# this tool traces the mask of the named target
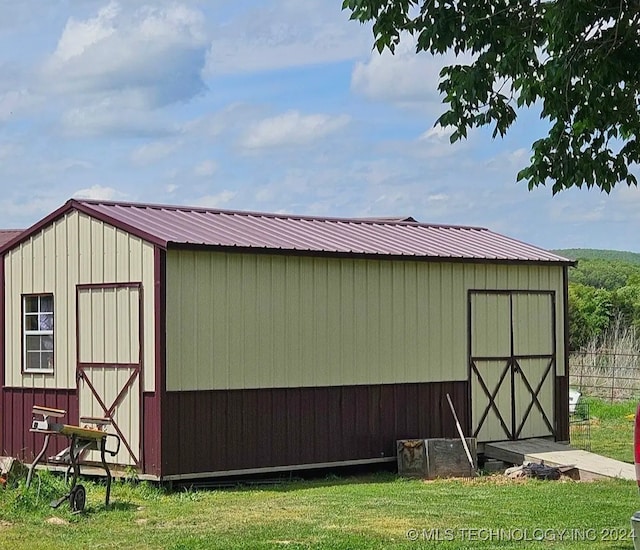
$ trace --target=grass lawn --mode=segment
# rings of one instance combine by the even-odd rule
[[[335,476],[302,482],[283,482],[279,485],[196,491],[186,490],[168,493],[151,484],[114,483],[110,510],[103,509],[104,487],[88,482],[88,508],[83,514],[71,515],[66,503],[54,511],[47,504],[65,490],[61,480],[44,471],[27,492],[22,489],[0,490],[0,549],[132,548],[141,549],[290,548],[380,549],[385,548],[481,549],[608,548],[620,550],[634,547],[629,532],[629,517],[640,505],[636,483],[616,480],[595,482],[508,480],[502,476],[437,481],[405,480],[388,473],[340,478]],[[594,451],[632,461],[631,438],[633,423],[625,417],[629,409],[592,406],[591,444]]]
[[[632,417],[635,413],[637,402],[629,401],[613,404],[589,398],[590,430],[591,451],[596,453],[630,463],[634,462],[633,449],[633,442],[634,422]]]

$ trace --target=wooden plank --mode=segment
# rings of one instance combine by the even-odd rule
[[[63,425],[62,429],[59,432],[60,434],[68,436],[76,436],[83,439],[99,440],[104,438],[107,435],[104,431],[77,426],[67,425]]]
[[[49,416],[59,418],[63,417],[67,414],[66,410],[52,408],[36,405],[32,406],[32,414],[41,414],[45,416]]]

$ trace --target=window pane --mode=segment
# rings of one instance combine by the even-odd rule
[[[40,352],[40,343],[41,345],[40,339],[41,337],[37,335],[28,335],[26,338],[26,351],[29,352],[36,351]]]
[[[46,351],[41,354],[41,368],[48,369],[53,369],[53,352],[51,351]]]
[[[53,312],[53,296],[49,295],[47,296],[41,296],[40,299],[40,311],[43,312]]]
[[[34,331],[38,330],[38,315],[29,314],[25,316],[25,329],[28,331]]]
[[[40,345],[40,349],[43,350],[53,350],[53,335],[42,335],[44,336],[40,336],[41,341]]]
[[[40,352],[28,352],[26,355],[26,369],[40,369]]]
[[[39,317],[40,322],[40,326],[39,329],[42,330],[53,330],[53,314],[41,314]]]
[[[24,298],[24,303],[25,311],[28,312],[37,312],[38,310],[38,297],[36,296],[28,296]]]

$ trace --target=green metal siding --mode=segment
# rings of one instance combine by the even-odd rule
[[[562,266],[504,265],[270,255],[170,249],[167,253],[167,391],[432,382],[468,379],[467,348],[467,290],[472,289],[514,289],[553,290],[558,301],[562,300]],[[563,323],[557,318],[558,374],[562,374]],[[497,338],[490,328],[499,318],[486,319],[487,338]],[[557,306],[558,316],[564,310]]]

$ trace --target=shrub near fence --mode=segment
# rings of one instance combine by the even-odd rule
[[[609,350],[588,351],[572,352],[569,359],[570,386],[585,395],[601,398],[610,401],[628,400],[640,394],[640,354],[624,353],[616,353]]]
[[[617,318],[601,339],[595,339],[582,349],[578,351],[571,351],[569,359],[570,386],[579,390],[582,394],[612,401],[628,400],[640,395],[640,335],[635,327],[625,325],[621,318]]]

